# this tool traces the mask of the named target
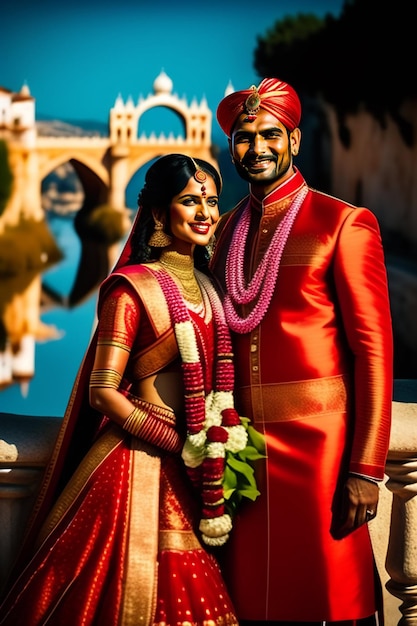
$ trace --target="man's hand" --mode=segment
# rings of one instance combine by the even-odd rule
[[[365,523],[376,517],[379,497],[379,485],[357,476],[349,476],[344,486],[342,497],[342,501],[339,519],[334,521],[334,529],[333,533],[336,538],[341,538],[349,534]]]

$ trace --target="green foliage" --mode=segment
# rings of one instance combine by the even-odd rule
[[[268,30],[265,37],[258,37],[259,44],[265,47],[265,52],[270,54],[277,48],[283,51],[287,48],[290,49],[296,42],[300,43],[307,39],[321,30],[324,25],[324,21],[313,14],[301,14],[296,17],[292,16],[287,16],[276,22],[274,27]]]
[[[6,228],[4,233],[0,235],[0,278],[15,276],[24,272],[41,271],[61,260],[63,256],[52,235],[46,222],[45,221],[37,222],[28,220],[26,221],[21,221],[18,226]]]
[[[244,498],[254,501],[260,494],[257,487],[254,468],[253,466],[256,461],[265,457],[265,441],[264,436],[251,425],[249,419],[245,417],[241,417],[241,422],[245,426],[248,436],[248,441],[245,449],[238,453],[233,454],[229,452],[226,453],[226,465],[223,482],[226,510],[232,517]]]
[[[9,199],[11,195],[13,180],[13,176],[11,168],[9,163],[8,156],[8,151],[6,142],[4,140],[0,140],[0,216],[2,215]]]
[[[417,97],[417,74],[409,68],[416,54],[414,4],[406,0],[399,0],[393,5],[372,0],[345,0],[340,17],[336,19],[329,15],[321,20],[310,15],[301,15],[277,21],[264,37],[259,37],[255,54],[254,67],[261,77],[279,77],[293,85],[301,95],[322,96],[335,107],[341,117],[350,112],[354,113],[362,106],[369,110],[381,124],[385,123],[384,114],[389,113],[398,124],[404,137],[409,143],[411,130],[398,112],[404,99]]]
[[[82,210],[77,213],[74,223],[75,229],[81,240],[89,240],[111,246],[121,240],[125,233],[125,219],[121,211],[116,210],[107,205],[100,205],[91,210]]]

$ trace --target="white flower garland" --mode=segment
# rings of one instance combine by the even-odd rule
[[[223,425],[224,418],[222,411],[234,410],[233,387],[233,369],[230,339],[221,302],[210,281],[203,274],[197,273],[206,307],[211,307],[216,327],[216,331],[219,335],[223,353],[227,345],[230,354],[226,354],[230,362],[226,367],[229,374],[223,374],[230,385],[230,390],[214,389],[204,399],[204,415],[200,421],[196,409],[192,407],[191,420],[198,418],[191,426],[198,432],[190,432],[189,426],[186,440],[182,452],[182,457],[186,466],[194,470],[202,465],[206,459],[225,460],[226,451],[237,452],[244,450],[248,437],[245,427],[241,424]],[[195,331],[190,316],[176,285],[167,272],[164,270],[156,275],[166,296],[183,365],[195,371],[196,380],[204,381]],[[202,518],[199,527],[204,542],[209,545],[223,545],[227,540],[233,524],[229,513]],[[217,427],[222,432],[221,441],[208,440],[207,434],[209,430]],[[222,480],[209,481],[217,485],[222,494]],[[221,506],[224,502],[224,496],[222,495],[219,501],[213,504]],[[225,384],[223,379],[221,384]]]

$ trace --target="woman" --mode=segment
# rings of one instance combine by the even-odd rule
[[[76,626],[81,625],[120,626],[186,624],[210,625],[238,623],[216,561],[202,546],[223,544],[231,528],[231,519],[225,511],[222,482],[227,450],[234,454],[246,447],[247,433],[233,407],[233,373],[230,340],[220,303],[208,278],[193,265],[207,263],[207,249],[219,218],[218,198],[222,182],[216,169],[206,162],[177,154],[161,157],[149,168],[139,199],[139,212],[118,264],[100,288],[98,303],[98,327],[79,373],[17,567],[20,573],[0,608],[1,624]]]

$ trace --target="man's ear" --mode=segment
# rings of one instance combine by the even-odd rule
[[[301,131],[297,126],[290,134],[290,139],[291,153],[294,157],[298,154],[300,146],[301,140]]]

